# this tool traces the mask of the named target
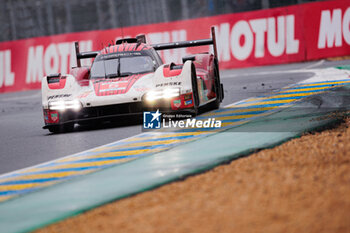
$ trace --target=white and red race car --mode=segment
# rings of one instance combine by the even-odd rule
[[[218,108],[223,99],[223,86],[220,82],[218,62],[216,53],[215,30],[211,28],[212,39],[207,39],[151,45],[147,44],[144,35],[131,38],[118,40],[115,45],[108,46],[100,51],[86,52],[79,52],[78,42],[76,42],[77,67],[73,67],[69,74],[53,74],[44,77],[42,81],[42,102],[45,126],[43,128],[55,133],[73,130],[75,123],[85,123],[95,120],[103,120],[131,114],[140,114],[144,111],[154,110],[158,109],[163,112],[184,112],[189,111],[195,115],[200,107],[206,106],[213,109]],[[183,64],[163,64],[162,60],[156,50],[172,49],[184,47],[204,46],[205,45],[213,45],[214,54],[202,53],[183,57]],[[81,67],[80,59],[94,58],[91,67]]]

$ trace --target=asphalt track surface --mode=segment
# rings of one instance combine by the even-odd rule
[[[62,134],[52,134],[47,130],[42,130],[43,122],[43,117],[41,105],[41,95],[40,90],[36,91],[29,91],[17,93],[0,94],[0,174],[6,173],[83,151],[132,136],[142,132],[140,121],[135,120],[121,119],[119,123],[115,124],[105,124],[98,126],[77,126],[73,132]],[[221,72],[221,78],[225,91],[225,98],[222,104],[224,106],[247,98],[261,95],[304,80],[313,76],[313,72],[310,69],[322,68],[350,64],[350,60],[339,61],[333,62],[321,60],[321,61],[283,65],[241,69],[227,70]],[[293,70],[301,71],[297,73],[288,73]]]

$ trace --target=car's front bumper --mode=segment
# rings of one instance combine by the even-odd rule
[[[106,120],[110,118],[142,114],[144,108],[142,102],[137,102],[135,103],[121,104],[101,106],[95,107],[86,107],[79,110],[80,111],[70,110],[60,111],[44,109],[44,120],[45,124],[44,129],[54,125],[62,125],[66,124],[77,123],[86,121],[101,120]]]
[[[83,108],[78,111],[70,110],[60,111],[44,109],[44,118],[45,126],[42,128],[46,129],[51,126],[85,122],[92,121],[99,121],[97,120],[106,121],[117,117],[138,116],[136,115],[142,116],[144,111],[154,111],[158,110],[164,113],[169,112],[174,112],[171,108],[170,103],[163,103],[156,105],[148,106],[150,105],[145,105],[141,102],[138,103],[110,105],[97,107],[89,107]],[[176,110],[177,113],[180,110]]]

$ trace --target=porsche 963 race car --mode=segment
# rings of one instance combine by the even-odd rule
[[[218,108],[224,97],[223,86],[220,82],[214,27],[211,31],[212,38],[206,39],[149,45],[144,35],[140,35],[135,38],[129,38],[117,40],[115,45],[109,45],[100,51],[80,52],[77,41],[75,46],[77,61],[77,67],[73,67],[69,74],[51,74],[42,79],[42,102],[45,126],[43,128],[55,133],[73,130],[75,123],[86,123],[92,120],[103,120],[131,114],[141,114],[145,111],[158,109],[163,112],[190,112],[195,116],[200,108],[206,106],[206,110]],[[183,64],[164,64],[156,50],[174,49],[178,48],[199,46],[212,45],[214,53],[201,53],[188,56],[182,58]],[[91,67],[82,67],[80,59],[94,58]]]

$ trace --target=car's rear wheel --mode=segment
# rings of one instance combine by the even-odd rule
[[[193,114],[195,117],[198,113],[199,105],[199,100],[198,87],[196,71],[194,65],[192,65],[191,74],[192,87],[193,103]]]

